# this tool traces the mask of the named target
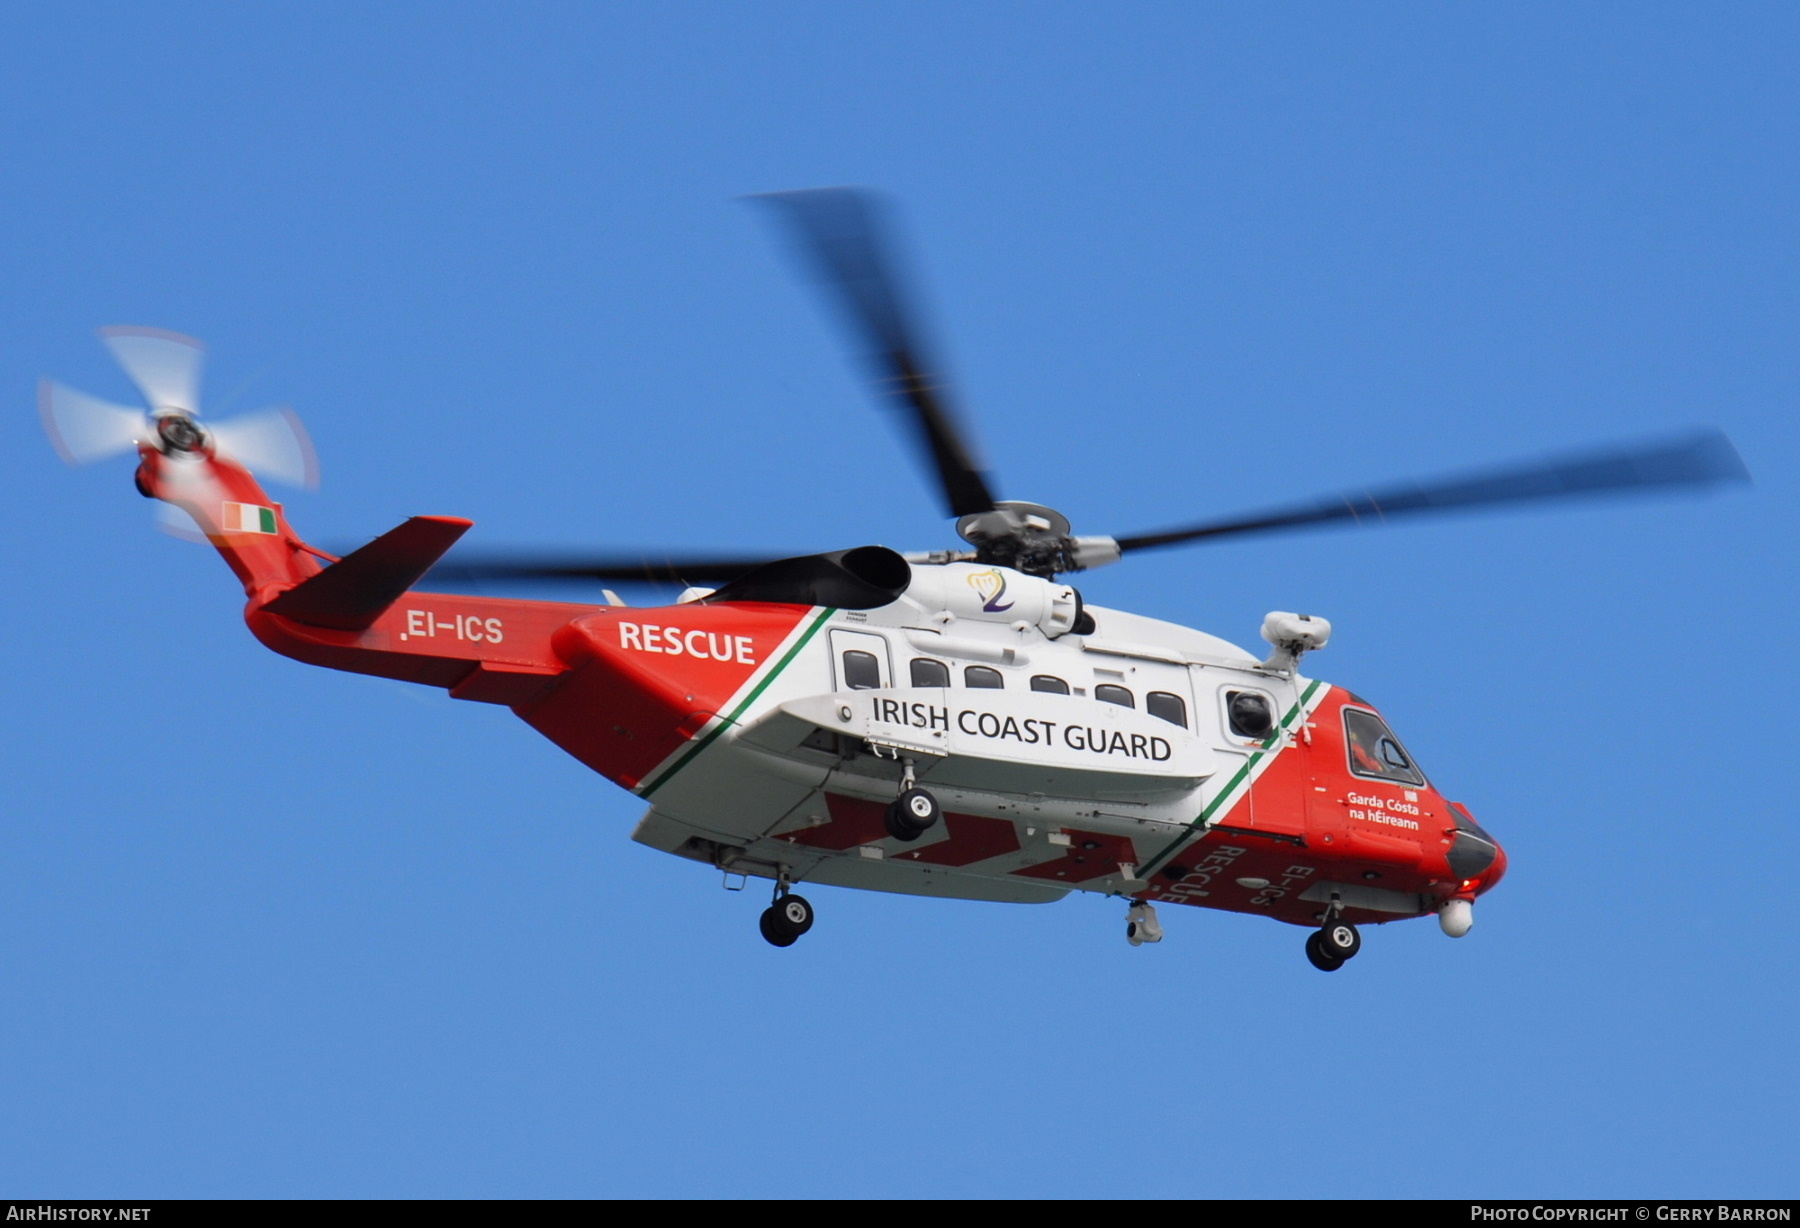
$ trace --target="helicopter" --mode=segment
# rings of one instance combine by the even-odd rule
[[[1451,938],[1471,931],[1474,902],[1507,873],[1501,843],[1424,773],[1375,705],[1300,668],[1332,635],[1325,617],[1276,611],[1263,620],[1260,656],[1207,632],[1086,602],[1068,577],[1147,551],[1238,536],[1539,501],[1720,485],[1749,478],[1731,441],[1712,428],[1353,493],[1129,536],[1080,535],[1049,505],[1000,499],[921,337],[881,198],[859,188],[828,188],[764,195],[861,343],[879,391],[922,454],[962,544],[907,555],[877,544],[791,557],[452,553],[471,520],[419,515],[340,557],[305,541],[255,477],[310,486],[318,470],[304,427],[284,409],[211,424],[198,411],[204,347],[184,335],[137,327],[102,329],[102,339],[145,398],[147,409],[112,404],[45,379],[39,409],[53,444],[71,464],[135,453],[137,489],[218,551],[244,587],[248,630],[269,649],[305,663],[443,688],[454,699],[504,706],[568,754],[649,804],[631,838],[717,870],[734,891],[756,878],[773,884],[758,929],[773,946],[792,946],[816,920],[801,884],[1011,903],[1050,903],[1078,891],[1121,899],[1131,946],[1162,941],[1158,904],[1181,904],[1260,915],[1306,929],[1304,955],[1320,971],[1337,971],[1360,952],[1363,926],[1433,916]],[[673,604],[634,608],[605,588],[600,602],[557,602],[419,589],[434,583],[677,581],[687,586]]]

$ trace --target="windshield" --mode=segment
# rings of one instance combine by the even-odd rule
[[[1371,712],[1346,707],[1343,711],[1350,769],[1357,775],[1416,786],[1425,785],[1424,777],[1381,718]]]

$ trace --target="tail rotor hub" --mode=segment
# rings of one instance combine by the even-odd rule
[[[157,436],[165,453],[197,453],[203,450],[205,443],[205,432],[192,418],[183,413],[178,411],[161,414],[157,419],[156,424]]]

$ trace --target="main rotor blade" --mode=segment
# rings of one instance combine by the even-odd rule
[[[1750,476],[1734,446],[1721,431],[1706,429],[1667,439],[1561,455],[1504,467],[1354,493],[1241,518],[1206,523],[1117,539],[1120,550],[1126,552],[1214,538],[1290,529],[1345,520],[1366,524],[1405,514],[1452,511],[1477,506],[1621,494],[1652,488],[1703,487],[1748,480]]]
[[[866,191],[849,188],[829,188],[766,194],[756,198],[778,207],[789,218],[812,265],[836,294],[857,332],[869,347],[882,394],[900,399],[909,407],[917,440],[935,467],[951,514],[957,517],[994,510],[995,499],[921,345],[915,314],[909,309],[891,258],[877,199]]]
[[[426,574],[425,582],[457,583],[523,581],[574,582],[604,580],[657,582],[661,583],[728,582],[786,556],[687,556],[646,552],[631,556],[555,555],[471,552],[452,554]]]
[[[134,326],[116,326],[101,329],[100,334],[114,356],[146,398],[153,412],[174,409],[191,416],[198,415],[200,377],[205,351],[201,342],[183,335],[158,329]]]

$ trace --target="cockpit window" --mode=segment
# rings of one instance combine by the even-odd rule
[[[1416,786],[1425,785],[1424,777],[1383,721],[1374,713],[1346,707],[1343,712],[1350,769],[1356,775]]]

